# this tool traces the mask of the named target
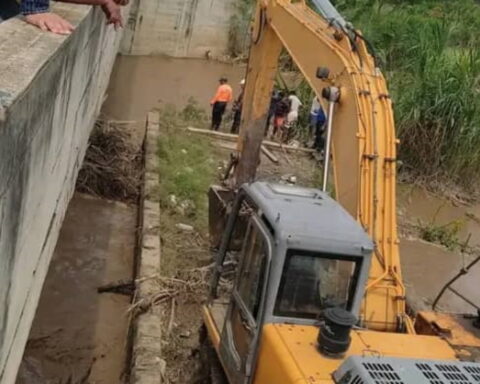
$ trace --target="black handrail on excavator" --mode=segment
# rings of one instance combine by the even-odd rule
[[[444,285],[435,299],[432,304],[432,310],[436,310],[437,305],[439,301],[446,291],[448,290],[454,294],[462,299],[478,311],[480,311],[480,307],[474,303],[469,299],[455,289],[450,286],[457,281],[461,277],[467,274],[472,267],[477,264],[480,260],[480,256],[476,258],[466,266],[461,268],[461,270],[450,280]]]

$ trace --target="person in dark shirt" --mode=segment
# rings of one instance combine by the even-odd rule
[[[266,137],[268,134],[269,129],[272,122],[272,119],[274,115],[277,103],[281,100],[282,96],[281,92],[276,90],[272,91],[272,95],[271,99],[268,113],[267,118],[264,135]]]
[[[290,106],[288,96],[284,95],[283,92],[280,92],[280,100],[275,104],[273,128],[272,137],[274,138],[278,133],[282,131],[286,121],[287,116],[290,110]]]
[[[243,104],[243,100],[245,83],[245,79],[241,79],[243,80],[240,83],[240,92],[236,99],[235,100],[232,108],[234,113],[232,126],[231,127],[231,133],[235,134],[238,133],[241,121],[241,116]]]
[[[315,96],[312,101],[312,104],[310,114],[310,129],[314,136],[314,143],[312,147],[319,152],[323,152],[325,142],[324,137],[325,126],[326,120],[326,116],[320,103],[319,99]]]

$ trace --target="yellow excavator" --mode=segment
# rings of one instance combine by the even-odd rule
[[[228,210],[227,219],[210,227],[222,231],[211,285],[211,298],[203,309],[206,337],[219,360],[226,379],[231,384],[329,383],[346,384],[480,384],[480,364],[474,361],[480,354],[480,340],[468,323],[452,315],[423,312],[413,318],[407,311],[405,286],[402,282],[396,216],[396,140],[391,100],[384,78],[365,38],[347,22],[327,0],[313,0],[317,13],[303,0],[258,0],[253,28],[237,156],[232,178],[236,196],[227,204],[211,203],[211,211]],[[287,51],[327,110],[324,170],[321,190],[255,181],[255,174],[281,49]],[[213,188],[210,196],[230,195],[231,191]],[[326,190],[333,185],[335,200]]]

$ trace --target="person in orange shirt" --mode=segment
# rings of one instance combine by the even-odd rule
[[[233,94],[232,89],[228,82],[227,78],[223,77],[219,81],[220,84],[217,90],[215,95],[211,101],[212,111],[212,118],[211,129],[217,131],[220,127],[222,120],[223,115],[225,112],[227,105],[233,98]]]

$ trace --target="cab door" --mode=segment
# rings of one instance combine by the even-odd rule
[[[250,383],[254,372],[256,353],[262,322],[265,297],[272,254],[272,241],[269,233],[257,216],[252,216],[248,225],[240,257],[239,269],[221,336],[220,349],[220,357],[227,375],[231,384],[243,384]]]

